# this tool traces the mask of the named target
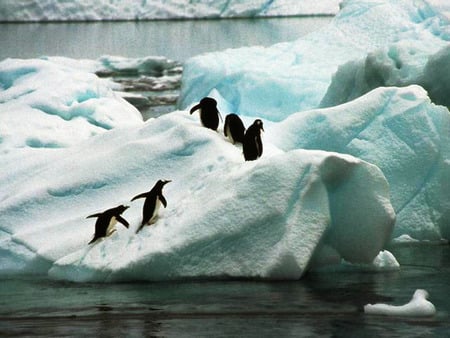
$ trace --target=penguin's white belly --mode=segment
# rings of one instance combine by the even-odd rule
[[[117,220],[116,217],[112,217],[106,231],[106,236],[110,236],[115,230],[116,232],[115,225],[117,224]]]
[[[235,142],[231,133],[229,125],[226,126],[226,131],[227,137],[231,143],[232,141],[233,145]]]
[[[157,218],[158,216],[159,211],[161,204],[161,202],[159,198],[156,198],[156,201],[155,208],[153,212],[153,214],[150,220],[149,219],[149,224],[153,223]]]

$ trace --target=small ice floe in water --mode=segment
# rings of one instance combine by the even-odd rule
[[[364,306],[364,312],[367,314],[379,315],[394,316],[417,317],[428,317],[433,316],[436,312],[435,306],[429,301],[427,299],[429,295],[427,291],[422,289],[417,289],[414,294],[410,302],[406,304],[399,306],[378,303],[376,304],[368,304]]]
[[[383,250],[377,255],[372,263],[376,270],[382,270],[387,271],[394,270],[398,270],[400,269],[400,265],[393,254],[387,250]]]

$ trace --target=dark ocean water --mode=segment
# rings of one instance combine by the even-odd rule
[[[251,280],[213,281],[186,281],[161,283],[81,284],[53,281],[41,276],[18,279],[5,279],[0,281],[0,336],[117,336],[138,337],[142,336],[163,337],[376,337],[450,337],[450,246],[415,245],[391,248],[402,266],[400,271],[390,272],[335,271],[331,272],[311,272],[300,281],[279,281],[275,282]],[[432,318],[409,318],[370,316],[363,313],[363,306],[368,303],[381,302],[396,305],[407,303],[417,288],[427,289],[438,313]]]

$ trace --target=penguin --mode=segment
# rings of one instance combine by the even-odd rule
[[[200,110],[200,119],[203,126],[216,131],[218,127],[219,123],[219,119],[220,113],[217,108],[217,103],[215,99],[208,97],[204,97],[206,98],[201,99],[199,103],[190,109],[190,114],[197,110]]]
[[[263,151],[263,146],[261,138],[261,131],[264,131],[263,127],[263,123],[260,119],[256,119],[253,123],[247,130],[244,136],[243,145],[243,151],[245,160],[248,161],[255,160],[261,156]]]
[[[242,121],[238,115],[234,114],[228,114],[225,119],[224,128],[224,135],[229,138],[229,139],[234,145],[237,141],[239,143],[243,143],[245,132],[245,127]]]
[[[115,230],[116,232],[115,225],[118,222],[122,223],[128,229],[129,224],[121,215],[125,210],[129,208],[128,206],[120,205],[120,206],[106,210],[103,212],[87,216],[86,218],[97,218],[95,225],[95,233],[93,238],[88,244],[94,243],[96,241],[100,238],[110,236]]]
[[[162,193],[162,190],[165,184],[172,182],[169,180],[158,180],[151,190],[147,192],[138,195],[132,198],[131,201],[141,198],[145,198],[143,209],[143,216],[142,223],[135,233],[138,233],[143,227],[146,224],[150,225],[155,221],[158,216],[158,212],[161,204],[165,207],[167,207],[167,202],[165,198]]]

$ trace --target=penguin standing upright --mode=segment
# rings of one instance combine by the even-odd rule
[[[120,206],[106,210],[103,212],[94,214],[86,217],[87,218],[97,218],[95,225],[95,233],[93,238],[88,244],[93,243],[100,238],[109,236],[116,230],[114,225],[118,222],[122,223],[128,229],[129,224],[121,215],[125,210],[129,208],[128,206],[120,205]]]
[[[200,110],[200,119],[203,126],[216,131],[218,127],[219,123],[219,118],[220,114],[217,108],[217,103],[215,99],[208,97],[204,97],[206,98],[201,99],[198,104],[191,108],[190,113],[191,115],[195,110]]]
[[[136,233],[140,231],[145,224],[151,225],[155,221],[158,216],[158,211],[162,203],[165,208],[167,206],[167,202],[165,198],[162,193],[162,190],[165,184],[166,184],[172,181],[168,180],[158,180],[151,190],[147,192],[138,195],[132,198],[131,201],[141,198],[145,198],[143,209],[143,217],[142,222]]]
[[[261,156],[263,151],[263,146],[261,138],[261,131],[264,131],[263,127],[263,123],[260,119],[256,119],[253,123],[247,130],[244,137],[243,146],[243,151],[245,160],[248,161],[255,160]]]
[[[234,114],[228,114],[225,119],[224,126],[224,134],[233,144],[237,142],[242,143],[243,143],[245,132],[245,127],[242,121],[238,115]]]

